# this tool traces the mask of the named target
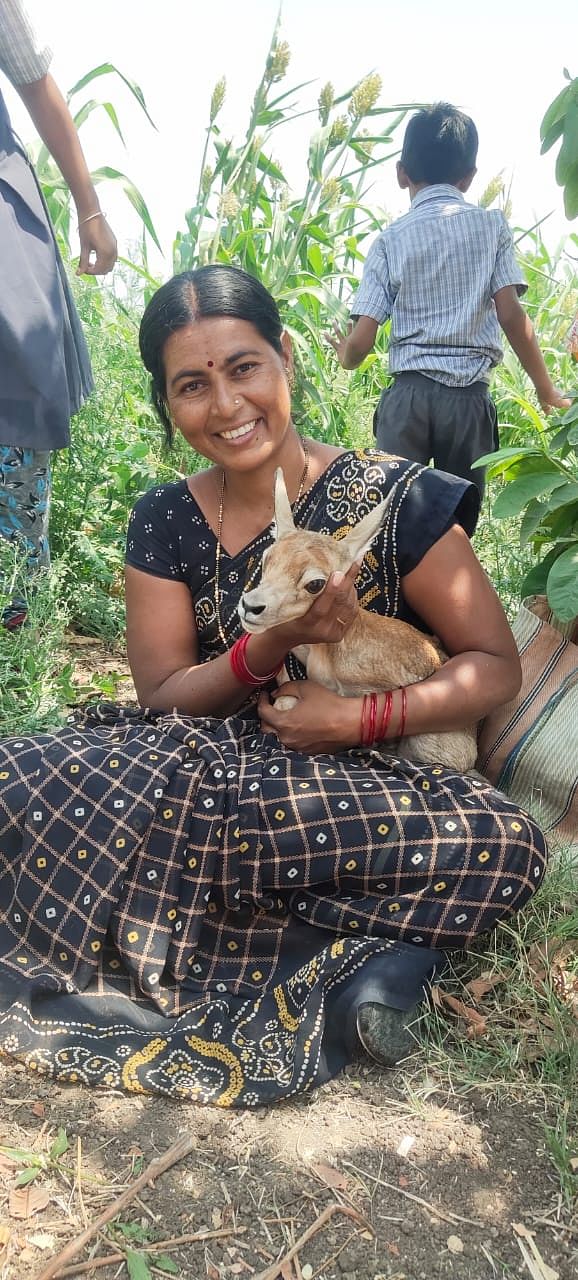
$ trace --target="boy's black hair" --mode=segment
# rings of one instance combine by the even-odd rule
[[[410,119],[405,133],[400,163],[413,184],[425,183],[430,184],[443,183],[454,184],[468,176],[476,167],[478,140],[477,131],[472,119],[449,104],[442,102],[420,111]]]

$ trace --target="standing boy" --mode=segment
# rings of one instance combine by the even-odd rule
[[[400,188],[409,190],[412,209],[380,234],[368,253],[360,286],[351,304],[352,322],[348,333],[329,338],[344,368],[355,369],[373,347],[378,327],[391,317],[389,368],[394,384],[382,392],[374,420],[378,447],[427,465],[431,458],[438,468],[474,481],[483,492],[483,471],[470,469],[474,460],[498,447],[497,412],[489,391],[490,371],[501,361],[500,325],[532,382],[544,411],[569,405],[552,384],[531,323],[518,298],[527,289],[515,256],[512,236],[503,213],[469,204],[464,198],[476,172],[478,137],[473,121],[449,104],[439,103],[414,115],[407,126],[397,173]]]

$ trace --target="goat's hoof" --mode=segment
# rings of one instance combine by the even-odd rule
[[[274,699],[274,708],[281,711],[289,711],[294,708],[297,703],[298,699],[294,697],[285,695]]]

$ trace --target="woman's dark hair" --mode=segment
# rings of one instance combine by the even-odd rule
[[[262,283],[241,269],[227,265],[214,264],[177,274],[159,288],[148,304],[142,318],[139,333],[139,344],[142,360],[151,377],[151,400],[164,428],[167,444],[172,444],[173,428],[166,401],[166,381],[164,363],[164,346],[171,334],[201,318],[221,316],[233,317],[252,323],[263,339],[271,345],[278,354],[282,355],[281,334],[283,328],[276,303]]]
[[[443,183],[454,184],[467,177],[475,169],[478,149],[478,134],[472,119],[449,104],[441,102],[421,111],[412,117],[405,132],[400,163],[413,184],[425,183],[430,184]]]

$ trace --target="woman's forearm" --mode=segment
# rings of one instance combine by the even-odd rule
[[[452,731],[475,724],[495,708],[510,700],[518,692],[521,681],[520,664],[510,659],[480,652],[460,653],[450,659],[433,676],[407,687],[406,734]],[[394,694],[392,725],[387,737],[395,737],[396,707],[399,695]]]
[[[148,686],[135,675],[135,683],[141,705],[154,710],[176,710],[186,715],[222,717],[233,714],[245,703],[252,690],[250,685],[240,682],[233,673],[229,654],[226,653],[208,662],[184,667],[174,672],[154,687]],[[284,660],[286,651],[280,639],[271,632],[250,637],[245,656],[250,671],[258,678],[272,671]]]

